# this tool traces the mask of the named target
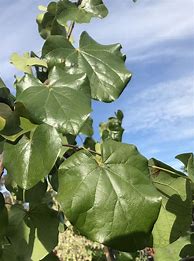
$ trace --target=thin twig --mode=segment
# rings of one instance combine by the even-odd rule
[[[75,24],[74,20],[73,22],[70,23],[72,24],[70,24],[67,36],[68,41],[70,38],[75,25]]]
[[[69,27],[69,29],[67,35],[67,39],[69,40],[71,36],[73,30],[75,26],[75,21],[72,21]],[[75,5],[79,6],[82,2],[82,0],[78,0],[77,4]]]
[[[67,144],[63,144],[64,147],[68,147],[73,149],[77,151],[82,150],[83,149],[95,154],[101,156],[101,154],[96,152],[96,151],[82,147],[76,146],[77,145]]]

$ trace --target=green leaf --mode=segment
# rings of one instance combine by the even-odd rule
[[[90,117],[88,117],[88,118],[85,122],[80,131],[81,133],[87,136],[91,137],[93,134],[93,125],[92,127],[93,123],[93,119]]]
[[[122,142],[122,137],[124,130],[122,126],[122,120],[124,116],[123,115],[122,111],[118,110],[117,114],[116,112],[115,115],[117,117],[110,117],[107,122],[100,123],[99,127],[100,133],[102,140],[112,139],[113,140]]]
[[[46,13],[42,13],[38,15],[36,20],[38,25],[38,29],[41,36],[44,39],[48,38],[51,35],[62,35],[66,36],[66,29],[57,22],[56,17],[56,12],[57,4],[54,2],[50,2],[47,8],[46,8]],[[45,10],[41,10],[41,11],[45,11]]]
[[[190,182],[186,176],[180,176],[180,172],[174,170],[173,174],[172,168],[165,164],[154,159],[150,159],[150,165],[155,167],[160,166],[159,169],[155,168],[151,171],[153,183],[158,190],[161,194],[162,198],[162,205],[158,219],[154,226],[153,231],[153,241],[155,247],[164,247],[175,241],[184,233],[190,229],[192,218],[192,196]]]
[[[17,96],[17,102],[23,103],[30,115],[34,122],[40,123],[43,122],[55,127],[61,132],[68,134],[68,133],[76,135],[88,117],[91,111],[91,102],[89,84],[87,78],[85,74],[73,74],[75,75],[66,74],[54,67],[49,76],[48,85],[42,83],[30,75],[26,75],[23,79],[17,86],[17,91],[19,92],[19,96]]]
[[[4,197],[2,193],[0,193],[0,243],[1,245],[1,241],[3,238],[5,236],[8,223],[8,217],[7,210],[5,206],[5,202]]]
[[[17,133],[13,135],[3,135],[1,136],[5,138],[5,139],[13,142],[17,140],[20,136],[30,131],[35,129],[38,125],[36,125],[32,123],[27,119],[23,117],[20,117],[20,124],[19,126],[21,129],[22,130]]]
[[[161,199],[159,195],[149,179],[148,164],[147,160],[138,151],[135,146],[112,141],[107,141],[101,145],[101,151],[102,157],[95,157],[90,153],[86,151],[80,151],[74,154],[69,158],[60,166],[59,175],[59,182],[58,199],[64,211],[65,215],[69,220],[80,232],[83,235],[94,241],[97,241],[113,248],[125,251],[132,251],[137,249],[141,249],[148,245],[150,233],[159,213]]]
[[[118,98],[128,83],[131,78],[131,74],[126,68],[124,64],[124,60],[123,56],[120,51],[121,45],[117,44],[109,45],[101,45],[95,41],[85,32],[83,32],[80,39],[80,44],[79,49],[75,49],[71,44],[65,37],[61,36],[52,36],[47,39],[43,47],[42,53],[43,57],[47,59],[49,66],[52,66],[58,64],[62,64],[67,72],[74,73],[79,72],[86,73],[90,81],[92,97],[94,99],[106,102],[111,102]]]
[[[63,0],[58,2],[57,9],[57,13],[56,17],[58,22],[59,23],[64,26],[66,25],[68,21],[74,21],[78,23],[89,23],[92,17],[97,17],[102,19],[103,18],[107,16],[108,12],[108,11],[104,4],[102,0],[82,0],[81,4],[77,6],[77,3],[73,3],[68,0]]]
[[[38,65],[43,67],[47,67],[47,65],[46,61],[40,59],[36,57],[30,57],[30,54],[25,52],[23,56],[18,55],[17,53],[13,53],[11,56],[10,61],[17,69],[26,73],[27,73],[31,74],[32,72],[31,66]]]
[[[194,184],[194,157],[193,153],[183,153],[185,154],[180,154],[175,157],[176,158],[180,160],[185,166],[187,172],[189,176],[189,177]]]
[[[25,191],[25,201],[31,203],[29,204],[34,205],[38,204],[39,205],[42,201],[44,197],[47,190],[48,185],[46,181],[46,180],[38,182],[35,186],[34,186],[30,189]],[[22,189],[19,187],[17,187],[17,191],[15,192],[17,200],[23,201],[23,189]]]
[[[39,182],[43,178],[47,176],[52,168],[60,152],[61,141],[57,132],[53,127],[46,125],[39,125],[31,135],[30,140],[24,135],[16,144],[6,143],[4,146],[4,165],[8,172],[12,174],[14,179],[18,186],[26,190],[31,188]]]
[[[39,5],[38,8],[40,11],[46,12],[47,11],[47,7],[42,5]]]
[[[12,206],[9,213],[9,226],[7,232],[7,236],[13,248],[17,260],[39,260],[46,256],[50,252],[54,249],[58,242],[58,227],[59,223],[58,218],[58,212],[48,208],[46,205],[40,205],[30,209],[29,212],[25,211],[22,206],[18,205]]]
[[[6,120],[4,118],[0,116],[0,131],[4,129],[6,124]]]
[[[96,142],[93,138],[89,137],[85,137],[87,138],[85,139],[83,144],[85,148],[90,149],[95,151],[95,148]]]
[[[191,242],[191,235],[188,234],[188,235],[183,236],[171,244],[163,248],[156,248],[155,251],[154,260],[157,261],[161,261],[165,260],[165,261],[169,260],[169,256],[171,261],[175,261],[182,260],[182,258],[186,258],[188,257],[188,259],[185,259],[186,260],[192,260],[194,259],[189,259],[190,258],[189,257],[194,256],[194,246]]]
[[[0,134],[3,135],[13,135],[19,132],[22,129],[18,126],[20,125],[19,115],[18,117],[17,112],[13,111],[12,110],[8,105],[4,103],[0,103]]]
[[[10,91],[6,86],[0,77],[0,102],[5,103],[11,107],[12,109],[14,105],[14,98],[10,92]]]

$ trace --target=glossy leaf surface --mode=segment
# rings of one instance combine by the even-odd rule
[[[167,165],[154,159],[150,160],[150,165],[155,166],[160,165],[160,169],[153,169],[158,172],[151,172],[153,181],[153,183],[158,190],[161,194],[162,198],[162,205],[158,219],[154,226],[153,231],[153,241],[155,247],[164,247],[177,240],[185,231],[189,231],[192,218],[192,198],[190,182],[185,175],[185,178],[179,176],[179,172],[178,172]]]
[[[39,123],[43,122],[55,127],[61,132],[74,135],[78,133],[80,129],[89,115],[91,111],[91,105],[90,90],[88,81],[85,74],[75,74],[73,75],[62,73],[55,68],[54,68],[50,74],[47,85],[40,82],[30,75],[26,75],[23,80],[17,85],[17,89],[20,95],[17,98],[17,102],[23,103],[29,113],[31,117],[34,121]]]
[[[107,9],[103,3],[102,0],[83,0],[79,6],[75,3],[70,2],[72,1],[66,0],[62,0],[58,2],[57,7],[57,13],[56,17],[58,22],[62,25],[65,26],[68,21],[74,21],[78,23],[86,23],[90,22],[91,18],[94,17],[103,18],[108,15],[108,11]]]
[[[152,227],[157,217],[160,207],[160,197],[150,181],[148,172],[147,161],[137,150],[135,146],[111,141],[103,143],[101,148],[102,158],[92,156],[90,152],[80,151],[74,154],[61,165],[59,175],[59,182],[58,199],[63,209],[65,214],[72,224],[84,235],[90,239],[124,251],[142,248],[147,245]]]
[[[52,168],[60,152],[61,141],[56,130],[54,128],[47,125],[39,125],[36,129],[31,135],[30,139],[25,136],[22,137],[16,144],[6,143],[4,147],[4,165],[8,172],[12,174],[14,179],[18,186],[24,189],[29,189],[35,185],[43,178],[47,176]]]
[[[65,37],[61,36],[52,36],[48,38],[43,47],[42,54],[47,60],[50,66],[57,64],[63,64],[65,70],[74,73],[79,72],[86,73],[90,81],[92,97],[94,99],[106,102],[111,102],[118,98],[124,89],[131,78],[131,74],[126,68],[124,64],[124,60],[123,56],[120,51],[121,47],[119,44],[107,45],[102,45],[93,40],[86,32],[83,32],[80,38],[80,44],[79,49],[75,49],[71,44]]]

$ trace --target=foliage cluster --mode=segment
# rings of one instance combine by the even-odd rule
[[[103,45],[97,42],[85,31],[81,34],[78,48],[74,47],[72,33],[75,23],[88,23],[93,18],[104,18],[109,13],[102,0],[79,0],[75,2],[68,0],[61,0],[57,2],[52,2],[46,7],[40,5],[41,13],[37,19],[39,33],[45,40],[40,57],[32,51],[21,56],[15,53],[11,58],[11,63],[24,72],[24,76],[15,80],[16,96],[12,95],[1,79],[0,82],[0,136],[1,170],[6,169],[6,186],[11,194],[11,202],[6,202],[0,193],[0,261],[31,260],[59,260],[52,250],[57,246],[59,231],[65,231],[65,217],[83,235],[92,240],[119,251],[120,260],[135,260],[136,251],[149,247],[154,249],[154,260],[164,261],[168,260],[175,261],[194,255],[193,234],[191,230],[194,175],[194,159],[192,153],[186,153],[176,156],[184,164],[187,173],[178,171],[156,159],[146,159],[134,145],[122,143],[123,128],[122,124],[123,114],[120,110],[106,122],[100,124],[101,141],[97,141],[92,138],[93,133],[92,120],[90,116],[92,99],[102,102],[111,102],[119,97],[131,79],[131,74],[125,66],[125,57],[122,53],[120,44]],[[81,134],[85,136],[83,144],[77,144],[77,138]]]

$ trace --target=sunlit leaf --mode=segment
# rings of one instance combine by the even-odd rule
[[[43,178],[47,176],[54,165],[57,158],[60,152],[61,141],[57,132],[53,127],[46,125],[39,125],[31,135],[31,137],[24,136],[15,144],[10,143],[6,143],[4,147],[4,165],[8,172],[12,174],[15,181],[21,188],[25,189],[29,189],[35,185]]]
[[[91,18],[94,17],[103,18],[107,16],[108,12],[108,11],[104,4],[102,0],[82,0],[80,5],[78,7],[77,3],[74,3],[68,0],[62,0],[58,2],[57,7],[57,20],[61,25],[65,26],[68,21],[74,21],[78,23],[86,23],[90,22]]]
[[[43,84],[39,81],[30,75],[26,75],[23,79],[17,86],[17,90],[19,94],[16,101],[21,103],[25,106],[31,117],[35,122],[39,123],[43,122],[53,126],[63,133],[76,135],[88,117],[91,111],[91,101],[89,84],[87,78],[85,74],[73,74],[75,75],[66,74],[57,70],[56,68],[53,68],[48,80],[48,84]]]
[[[76,228],[84,235],[90,239],[102,243],[111,247],[125,251],[141,249],[148,245],[150,233],[157,218],[160,207],[160,197],[156,190],[149,179],[147,161],[137,150],[135,146],[112,141],[108,141],[101,145],[101,151],[102,157],[96,158],[90,153],[85,151],[80,151],[74,154],[61,165],[59,175],[59,182],[58,199],[64,211],[65,215]]]
[[[80,39],[80,45],[78,49],[75,49],[71,44],[65,37],[61,36],[52,36],[48,38],[43,47],[42,53],[43,57],[47,59],[49,66],[52,66],[58,64],[62,64],[65,70],[71,73],[81,72],[86,73],[90,81],[91,90],[92,98],[102,101],[109,102],[113,101],[118,98],[128,83],[131,78],[131,73],[125,68],[123,56],[120,51],[121,47],[119,44],[107,45],[102,45],[93,40],[86,32],[83,32]]]
[[[155,247],[164,247],[177,240],[181,235],[187,231],[189,231],[192,219],[192,196],[190,182],[185,175],[181,176],[177,170],[172,171],[173,169],[167,165],[159,161],[152,159],[150,161],[150,165],[155,167],[159,166],[159,169],[155,168],[152,168],[151,174],[153,181],[154,186],[156,187],[161,194],[162,198],[162,205],[158,219],[154,226],[153,231],[153,242]]]
[[[26,73],[32,74],[32,70],[31,67],[35,65],[44,66],[42,67],[47,67],[47,65],[46,61],[40,59],[36,57],[30,57],[29,53],[26,53],[22,56],[18,55],[17,53],[13,53],[10,59],[10,61],[17,69]]]

